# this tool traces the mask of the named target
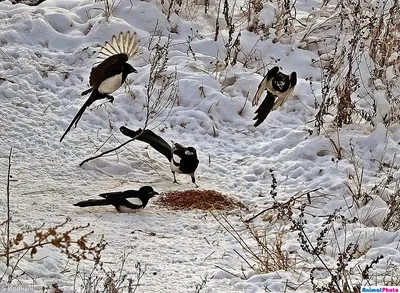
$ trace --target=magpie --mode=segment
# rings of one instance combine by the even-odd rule
[[[167,158],[170,163],[170,168],[174,178],[174,183],[178,183],[176,179],[175,173],[183,174],[187,174],[191,176],[191,179],[197,188],[198,186],[195,180],[195,170],[197,169],[199,162],[196,149],[193,147],[185,147],[177,143],[173,143],[172,147],[163,139],[150,130],[146,129],[143,132],[141,128],[136,131],[134,131],[124,126],[123,126],[119,128],[123,134],[127,136],[147,143],[156,150],[162,154]]]
[[[85,207],[94,206],[113,205],[118,212],[124,213],[128,213],[137,211],[138,209],[145,208],[148,203],[149,199],[158,194],[151,186],[142,186],[138,191],[134,190],[130,190],[115,192],[103,193],[98,195],[104,199],[92,199],[76,203],[74,206]],[[132,198],[132,201],[128,201],[127,198]]]
[[[267,72],[267,74],[261,82],[258,87],[258,89],[252,101],[253,106],[257,105],[264,91],[267,91],[267,94],[260,106],[255,112],[256,115],[253,120],[257,120],[254,125],[256,127],[262,123],[266,118],[270,112],[270,111],[275,110],[283,104],[289,97],[293,91],[295,86],[297,82],[297,72],[292,72],[289,76],[281,72],[280,71],[279,67],[275,66]]]
[[[86,109],[97,100],[108,98],[111,102],[115,99],[110,94],[117,90],[125,81],[127,77],[130,73],[137,73],[137,70],[126,62],[137,54],[139,42],[135,32],[131,35],[129,31],[123,33],[122,31],[117,38],[114,34],[110,43],[106,42],[99,52],[96,64],[99,63],[98,65],[92,68],[89,80],[90,88],[82,93],[81,95],[91,94],[74,118],[61,138],[60,142],[64,139],[65,135],[69,132],[73,125],[76,127],[78,122]]]

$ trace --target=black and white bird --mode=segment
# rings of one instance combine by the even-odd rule
[[[92,68],[89,80],[90,88],[82,93],[83,96],[91,92],[91,95],[80,109],[61,138],[60,143],[75,123],[75,127],[86,109],[97,100],[108,98],[111,102],[115,99],[110,94],[117,90],[125,81],[127,77],[131,73],[137,73],[136,69],[126,62],[137,54],[139,43],[135,32],[132,34],[128,31],[124,33],[122,31],[117,38],[114,34],[112,38],[111,43],[107,42],[105,44],[101,49],[98,55],[96,64],[99,63],[98,65]]]
[[[144,186],[137,190],[129,190],[117,192],[101,193],[103,194],[98,195],[104,199],[92,199],[76,203],[74,206],[84,207],[95,206],[113,205],[117,210],[119,212],[123,213],[127,213],[136,212],[137,210],[145,208],[148,203],[149,199],[158,194],[151,186]],[[130,201],[127,200],[129,197]]]
[[[197,188],[199,186],[196,184],[195,175],[195,170],[197,169],[199,162],[196,149],[193,147],[185,147],[175,142],[172,147],[163,139],[150,130],[146,129],[143,132],[141,128],[136,131],[134,131],[124,126],[123,126],[119,128],[123,134],[127,136],[147,143],[155,149],[166,157],[170,163],[170,167],[174,177],[174,183],[177,183],[175,173],[183,174],[187,174],[191,176],[191,179]]]
[[[254,126],[256,127],[262,123],[266,118],[271,111],[275,110],[283,104],[290,96],[293,91],[295,86],[297,82],[297,72],[292,72],[291,74],[287,75],[281,72],[280,71],[279,67],[275,66],[267,72],[267,74],[261,82],[258,87],[258,89],[253,99],[252,104],[253,106],[258,105],[260,99],[264,91],[267,91],[267,94],[265,98],[258,109],[255,111],[256,115],[253,120],[257,120]]]

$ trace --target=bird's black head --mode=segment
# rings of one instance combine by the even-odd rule
[[[137,70],[130,65],[131,64],[125,63],[124,63],[123,67],[123,71],[127,74],[133,73],[137,73]]]
[[[160,194],[155,191],[154,190],[151,186],[144,186],[140,188],[139,191],[141,194],[142,195],[149,197],[147,198],[151,198],[155,195],[156,195]]]
[[[284,92],[288,90],[290,86],[290,81],[289,76],[283,73],[280,72],[273,78],[272,83],[273,89],[280,92]]]
[[[188,156],[197,156],[197,153],[195,148],[193,147],[187,147],[185,151],[185,155]]]

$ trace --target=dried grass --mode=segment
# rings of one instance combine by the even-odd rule
[[[235,201],[220,193],[216,191],[212,190],[187,190],[185,191],[173,191],[166,193],[158,200],[164,207],[175,210],[190,210],[194,209],[207,210],[229,210],[237,208],[246,208],[242,203]]]

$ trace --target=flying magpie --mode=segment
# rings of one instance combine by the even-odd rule
[[[117,38],[114,34],[110,43],[106,42],[99,52],[96,63],[101,63],[91,69],[89,81],[91,88],[81,93],[84,95],[91,93],[91,95],[80,109],[61,138],[60,143],[75,123],[75,127],[86,109],[97,100],[108,98],[111,102],[115,99],[110,94],[117,90],[125,81],[129,73],[138,73],[127,61],[137,54],[139,42],[135,32],[131,35],[129,31],[123,33],[122,31]]]
[[[103,193],[98,196],[103,197],[103,199],[92,199],[76,203],[74,206],[84,207],[93,206],[113,205],[117,210],[118,212],[125,213],[135,212],[139,209],[144,208],[148,203],[149,199],[158,194],[151,186],[142,186],[138,191],[134,190],[130,190],[115,192]],[[132,201],[128,201],[127,198],[132,198]]]
[[[163,139],[150,130],[146,129],[143,132],[141,128],[136,131],[134,131],[124,126],[123,126],[119,128],[123,134],[127,136],[147,143],[155,149],[166,157],[170,163],[170,167],[174,177],[174,183],[178,183],[175,176],[175,173],[183,174],[187,174],[191,176],[192,181],[197,188],[198,186],[195,181],[195,170],[197,169],[199,162],[197,155],[196,149],[193,147],[185,147],[177,143],[173,143],[172,147]]]
[[[275,110],[283,104],[289,97],[293,91],[295,86],[297,82],[297,72],[292,72],[289,76],[281,72],[280,71],[279,67],[275,66],[267,72],[267,74],[261,82],[258,87],[258,89],[253,99],[252,104],[254,106],[258,104],[261,97],[264,91],[267,91],[267,94],[260,106],[255,112],[256,115],[253,120],[257,120],[254,126],[256,127],[262,123],[266,118],[270,112],[270,111]]]

